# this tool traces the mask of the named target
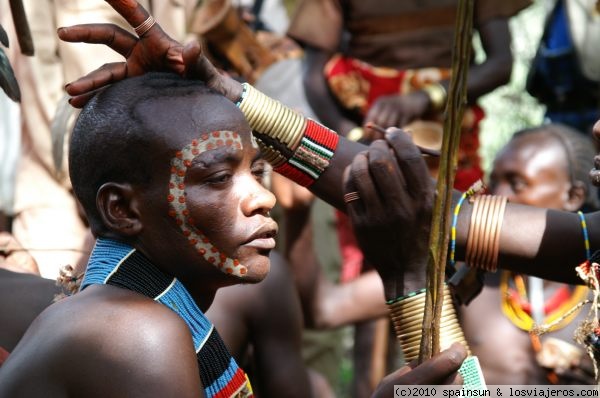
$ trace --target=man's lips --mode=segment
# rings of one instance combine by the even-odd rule
[[[262,250],[272,250],[275,246],[275,239],[273,238],[257,238],[245,244],[244,243],[244,247],[248,247],[257,249]]]
[[[277,224],[273,221],[269,221],[263,225],[253,233],[249,239],[242,246],[265,250],[272,250],[275,246],[275,237],[277,234],[278,229]]]

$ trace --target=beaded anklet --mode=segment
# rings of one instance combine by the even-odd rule
[[[305,117],[262,93],[244,82],[242,95],[237,104],[247,119],[263,152],[264,157],[273,167],[275,171],[306,187],[312,185],[327,168],[339,142],[339,136],[331,130],[312,120]]]

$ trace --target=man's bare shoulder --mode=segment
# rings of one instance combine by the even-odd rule
[[[129,390],[136,390],[134,397],[144,391],[145,396],[173,395],[172,387],[185,396],[187,391],[198,394],[200,384],[195,353],[190,332],[183,320],[168,308],[136,293],[110,286],[91,286],[84,291],[51,306],[36,319],[0,371],[0,384],[5,381],[20,388],[29,379],[42,380],[47,390],[63,391],[76,389],[81,396],[96,396],[131,395]],[[184,387],[171,386],[171,379],[180,381]]]
[[[113,345],[127,344],[137,340],[151,345],[157,338],[167,338],[175,334],[179,337],[188,337],[191,343],[191,338],[188,328],[182,319],[170,309],[153,300],[131,291],[111,286],[89,286],[85,291],[60,301],[51,306],[41,314],[31,327],[35,332],[46,334],[46,329],[53,330],[51,334],[56,336],[56,340],[68,339],[79,347],[86,347],[93,343],[109,342]]]

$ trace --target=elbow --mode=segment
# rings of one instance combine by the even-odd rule
[[[319,97],[323,90],[320,88],[324,87],[324,78],[320,72],[316,67],[312,66],[308,66],[302,77],[302,80],[306,96],[310,103]]]
[[[334,329],[340,326],[337,320],[333,303],[329,303],[327,299],[321,301],[320,305],[317,305],[315,309],[314,314],[310,328],[316,330],[329,330]]]
[[[510,81],[512,76],[513,64],[513,60],[511,55],[507,60],[504,60],[502,66],[499,71],[498,74],[498,85],[500,86],[508,84]]]
[[[509,52],[508,53],[498,56],[491,60],[495,66],[495,82],[497,85],[497,87],[504,85],[510,82],[512,74],[513,66],[513,55]]]
[[[325,83],[323,72],[325,65],[329,59],[330,55],[322,51],[308,47],[305,49],[304,70],[302,76],[302,80],[307,93],[311,93],[318,92],[320,88],[324,87]]]
[[[326,310],[327,305],[324,301],[318,298],[311,301],[313,302],[308,307],[303,304],[303,308],[304,328],[311,330],[327,330],[337,327],[331,321],[332,318],[327,309]]]

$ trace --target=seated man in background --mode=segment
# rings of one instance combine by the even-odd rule
[[[0,231],[0,325],[0,366],[4,362],[30,324],[41,311],[51,304],[55,294],[60,293],[60,289],[50,280],[44,279],[39,276],[39,271],[36,263],[32,256],[8,233]]]
[[[594,380],[590,362],[582,348],[574,345],[574,331],[589,310],[589,305],[583,307],[574,315],[566,317],[540,339],[529,333],[535,326],[559,320],[576,304],[588,298],[589,290],[584,286],[575,287],[503,270],[485,275],[485,289],[467,307],[461,307],[462,324],[468,341],[475,355],[479,357],[486,380],[490,384],[591,384]],[[573,212],[583,209],[587,211],[598,210],[597,188],[589,182],[587,161],[594,156],[593,142],[590,138],[566,126],[555,124],[550,124],[517,132],[496,156],[490,176],[489,189],[494,194],[506,196],[510,202]]]

